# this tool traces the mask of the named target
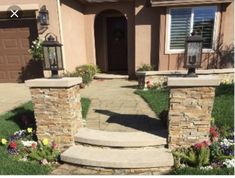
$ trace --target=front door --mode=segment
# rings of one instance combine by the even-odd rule
[[[127,65],[128,67],[127,58],[127,22],[125,17],[123,16],[118,16],[114,17],[108,17],[107,20],[107,40],[108,60],[108,70],[111,72],[127,72]]]

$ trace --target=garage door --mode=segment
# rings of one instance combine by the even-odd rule
[[[42,70],[42,65],[38,62],[31,60],[31,56],[29,55],[28,50],[30,48],[32,41],[36,39],[38,35],[37,32],[36,20],[29,19],[31,20],[6,21],[0,21],[0,83],[7,82],[22,82],[27,79],[32,78],[40,77],[43,75]]]

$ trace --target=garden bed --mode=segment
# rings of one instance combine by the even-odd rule
[[[220,175],[234,174],[234,170],[233,168],[235,163],[234,154],[234,111],[234,84],[232,83],[230,84],[222,84],[216,88],[215,99],[212,114],[212,127],[210,131],[211,140],[209,142],[205,142],[199,143],[195,145],[188,149],[179,149],[174,151],[176,169],[171,173],[174,174],[196,175],[203,174],[207,175],[214,174],[222,174]],[[146,91],[144,90],[137,90],[136,93],[140,95],[149,105],[156,114],[156,116],[160,117],[166,124],[166,118],[167,118],[169,90],[166,88],[162,89],[158,89],[156,87]]]
[[[36,129],[33,110],[33,106],[31,102],[29,102],[19,107],[0,116],[0,123],[1,127],[0,132],[0,175],[43,175],[48,174],[59,164],[57,164],[59,153],[57,149],[56,143],[49,143],[47,139],[41,140],[36,141],[35,129]],[[88,98],[81,98],[82,108],[82,114],[83,118],[87,118],[86,117],[90,103],[90,101]]]

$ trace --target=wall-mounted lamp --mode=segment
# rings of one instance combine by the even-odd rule
[[[40,10],[39,13],[39,22],[41,26],[45,26],[49,25],[49,14],[48,10],[47,10],[45,5],[43,5]]]

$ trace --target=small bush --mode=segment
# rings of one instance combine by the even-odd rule
[[[95,74],[100,72],[100,69],[95,65],[89,64],[85,64],[87,65],[84,65],[76,67],[74,72],[69,73],[69,72],[65,74],[65,76],[72,77],[82,77],[83,81],[84,84],[88,84],[92,81]]]
[[[153,71],[154,70],[154,66],[147,64],[143,64],[142,66],[137,69],[137,71]]]
[[[172,175],[234,175],[234,169],[232,168],[220,168],[208,170],[203,170],[199,168],[196,168],[187,167],[183,168],[177,169],[171,172]]]

